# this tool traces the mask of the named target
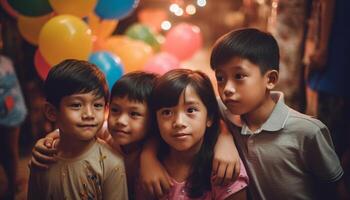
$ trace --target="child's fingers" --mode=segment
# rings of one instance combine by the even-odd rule
[[[145,187],[147,194],[152,197],[155,197],[155,193],[152,185],[150,185],[146,184]]]
[[[155,182],[154,184],[153,182],[153,189],[154,189],[153,191],[155,192],[155,196],[158,198],[161,198],[164,194],[160,183],[159,182]]]
[[[215,182],[216,185],[222,185],[223,179],[225,175],[227,166],[227,164],[223,164],[221,162],[218,168],[216,176],[217,175]]]
[[[57,149],[53,148],[49,148],[42,143],[38,141],[33,149],[32,153],[33,152],[37,152],[36,151],[41,153],[42,154],[49,155],[53,155],[57,153]]]
[[[50,164],[56,162],[56,160],[53,156],[42,154],[41,153],[37,151],[33,151],[32,154],[32,155],[35,159],[37,161],[43,164]]]
[[[29,162],[29,166],[32,170],[33,168],[38,169],[45,170],[49,168],[49,166],[44,164],[42,164],[36,161],[34,157],[32,157],[30,163]]]
[[[54,145],[52,145],[54,140],[51,138],[45,138],[44,142],[44,146],[48,148],[50,148]]]
[[[236,166],[233,165],[227,165],[225,176],[223,179],[223,185],[228,185],[232,180],[233,175],[234,171],[234,167]]]
[[[212,174],[217,174],[217,171],[219,166],[219,162],[215,159],[213,159]]]
[[[160,180],[160,184],[162,191],[163,195],[167,193],[169,192],[167,191],[169,191],[171,187],[171,183],[168,178],[168,176],[166,179],[162,179]]]
[[[232,181],[236,181],[238,179],[240,172],[240,162],[236,162],[234,169],[234,171],[232,177]]]

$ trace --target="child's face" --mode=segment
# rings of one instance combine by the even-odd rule
[[[146,103],[144,102],[142,103],[134,101],[130,101],[127,97],[122,98],[116,97],[111,99],[110,106],[110,110],[108,118],[108,127],[109,131],[113,138],[117,143],[121,145],[125,145],[140,141],[144,139],[146,135],[148,129],[149,119],[149,111]]]
[[[57,113],[57,125],[63,134],[69,134],[69,137],[84,141],[93,139],[102,126],[104,121],[105,107],[105,101],[104,97],[98,97],[92,92],[88,93],[82,94],[75,94],[67,96],[62,98],[59,109]]]
[[[219,67],[215,70],[216,80],[217,78],[218,90],[219,94],[223,102],[230,112],[237,115],[242,115],[253,111],[259,107],[266,97],[267,93],[267,77],[261,74],[260,68],[246,59],[234,58],[227,63]]]
[[[177,106],[171,107],[166,107],[159,109],[156,113],[158,126],[160,131],[161,136],[167,144],[178,151],[185,151],[190,150],[198,151],[202,143],[204,134],[207,126],[211,126],[211,120],[208,119],[207,109],[195,91],[191,86],[187,86],[180,96],[179,102]]]

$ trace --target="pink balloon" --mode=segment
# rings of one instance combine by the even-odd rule
[[[44,59],[41,54],[39,50],[37,49],[34,56],[34,64],[37,72],[39,76],[42,80],[45,80],[51,67],[50,66]]]
[[[175,56],[170,54],[166,52],[161,52],[152,57],[145,65],[144,67],[144,71],[146,71],[156,73],[162,75],[172,69],[178,68],[180,64],[180,62]]]
[[[18,12],[12,8],[9,4],[7,0],[0,0],[0,3],[5,11],[11,16],[15,18],[19,17],[18,16]]]
[[[199,27],[186,23],[181,23],[179,24],[174,27],[167,33],[165,41],[162,47],[162,50],[174,55],[180,60],[185,60],[191,57],[201,48],[202,44],[202,36]]]

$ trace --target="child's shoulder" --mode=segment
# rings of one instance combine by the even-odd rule
[[[292,109],[290,109],[289,116],[284,128],[287,130],[294,132],[295,131],[306,134],[311,136],[320,132],[328,132],[328,129],[325,124],[324,124],[319,120],[311,116],[304,114]]]
[[[115,148],[110,147],[106,142],[98,138],[97,137],[96,144],[99,148],[99,152],[103,158],[108,159],[106,158],[118,161],[123,162],[123,157],[119,151],[114,149]]]

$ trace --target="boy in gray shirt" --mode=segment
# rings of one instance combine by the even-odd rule
[[[300,113],[288,107],[283,100],[283,94],[279,92],[270,92],[278,82],[279,59],[279,49],[276,41],[271,35],[255,29],[242,29],[230,32],[219,39],[214,46],[211,56],[211,67],[215,72],[218,86],[218,90],[221,100],[220,105],[222,114],[234,136],[235,141],[250,178],[249,192],[253,199],[324,199],[335,198],[335,185],[342,177],[343,171],[338,158],[334,150],[333,144],[327,127],[320,121]]]

